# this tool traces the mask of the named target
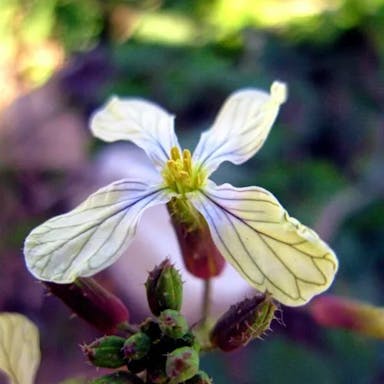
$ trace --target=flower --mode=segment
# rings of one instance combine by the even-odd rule
[[[283,83],[273,82],[270,94],[256,89],[246,89],[238,91],[231,95],[222,108],[213,126],[203,134],[192,156],[188,149],[181,150],[174,132],[173,117],[156,104],[139,99],[121,99],[114,97],[102,108],[94,114],[91,120],[91,130],[95,136],[105,141],[129,140],[144,150],[156,168],[158,173],[144,172],[141,177],[122,179],[96,191],[74,210],[51,219],[34,229],[26,239],[24,249],[27,266],[32,274],[39,279],[61,283],[70,283],[80,276],[85,277],[93,275],[113,264],[127,248],[134,237],[139,220],[145,210],[152,206],[168,203],[177,220],[192,231],[207,224],[213,241],[223,257],[254,287],[262,292],[268,292],[281,303],[292,306],[303,305],[315,295],[327,289],[332,282],[339,264],[334,253],[314,232],[290,216],[271,193],[259,187],[236,188],[229,184],[217,185],[208,178],[224,160],[238,165],[252,157],[262,146],[278,113],[279,107],[286,99],[286,88]]]

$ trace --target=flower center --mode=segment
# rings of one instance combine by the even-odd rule
[[[189,192],[195,191],[201,188],[204,184],[206,180],[206,176],[203,170],[193,167],[191,154],[188,149],[184,149],[181,155],[179,148],[173,146],[170,152],[170,158],[167,162],[162,171],[162,175],[166,186],[178,194],[183,195]]]

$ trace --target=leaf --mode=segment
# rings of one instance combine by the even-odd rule
[[[328,288],[332,282],[338,267],[336,256],[326,243],[321,240],[315,232],[301,224],[289,215],[270,192],[258,187],[236,188],[228,184],[216,186],[212,182],[206,189],[194,197],[193,203],[206,219],[211,231],[212,237],[216,245],[222,254],[252,286],[262,292],[267,291],[271,293],[273,297],[282,303],[291,306],[297,306],[302,305],[309,301],[313,296],[322,292]]]
[[[12,384],[32,384],[40,362],[39,337],[39,333],[37,327],[30,321],[22,315],[14,313],[0,313],[0,369],[4,371],[9,377]]]

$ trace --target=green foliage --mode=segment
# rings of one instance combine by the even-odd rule
[[[69,51],[78,51],[89,47],[92,42],[96,42],[99,37],[102,30],[103,9],[101,2],[94,0],[77,1],[75,0],[56,0],[55,13],[55,18],[56,22],[53,32],[56,38],[59,38],[62,42],[65,48]]]

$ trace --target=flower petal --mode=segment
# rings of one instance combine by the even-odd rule
[[[40,363],[39,333],[38,329],[31,321],[21,314],[13,313],[0,313],[0,370],[6,373],[9,378],[11,384],[33,384],[38,367]]]
[[[150,186],[144,182],[125,179],[111,184],[97,191],[79,206],[68,213],[52,218],[33,230],[26,239],[24,250],[27,266],[32,274],[39,279],[59,283],[70,283],[80,276],[84,277],[93,275],[111,265],[126,249],[134,237],[138,222],[145,209],[158,204],[166,203],[170,198],[164,188],[159,186]]]
[[[309,301],[313,296],[322,292],[328,288],[332,282],[338,267],[338,262],[333,252],[326,243],[321,240],[315,232],[301,224],[295,219],[290,217],[277,200],[270,192],[258,187],[236,188],[228,184],[216,186],[212,183],[203,191],[192,198],[192,202],[203,215],[208,222],[214,242],[222,254],[252,286],[263,292],[268,291],[278,300],[282,303],[291,306],[297,306],[302,305]]]
[[[235,164],[240,164],[244,162],[254,155],[263,144],[279,111],[279,107],[286,99],[286,85],[277,81],[272,84],[270,94],[256,89],[245,89],[236,92],[229,97],[220,111],[213,126],[207,131],[203,133],[193,155],[193,159],[196,163],[201,165],[210,175],[223,161],[229,161]]]
[[[178,141],[174,131],[174,117],[157,105],[148,101],[133,98],[131,99],[121,99],[114,97],[107,102],[105,106],[96,112],[91,119],[91,132],[97,137],[105,141],[110,142],[120,140],[126,140],[131,141],[144,150],[158,168],[162,168],[165,162],[169,159],[170,149],[175,146],[179,147]]]

